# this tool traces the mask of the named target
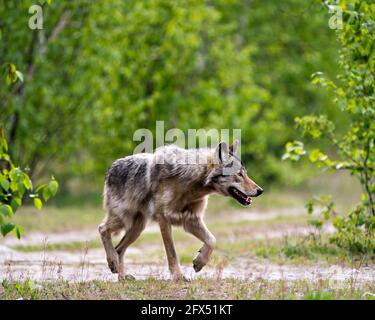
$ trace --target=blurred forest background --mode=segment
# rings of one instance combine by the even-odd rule
[[[0,299],[37,298],[172,298],[297,299],[374,298],[375,262],[375,5],[374,0],[210,0],[206,1],[134,0],[73,0],[0,0],[0,234]],[[173,128],[190,129],[242,129],[241,154],[249,174],[265,191],[248,209],[238,206],[233,199],[213,196],[207,209],[206,222],[219,241],[206,273],[200,273],[190,288],[163,283],[167,268],[158,226],[150,224],[126,257],[127,268],[141,281],[113,284],[97,229],[103,217],[102,190],[106,170],[115,159],[131,154],[139,141],[133,141],[133,133],[142,127],[155,132],[156,121],[165,121],[165,131]],[[200,246],[200,242],[177,228],[174,233],[182,267],[191,272],[192,255]],[[43,29],[34,29],[37,11],[33,5],[42,10]],[[35,290],[31,280],[57,280]],[[101,283],[74,285],[78,281],[105,280]],[[43,203],[51,199],[51,205],[42,209]],[[151,272],[148,267],[161,268]]]
[[[176,127],[185,131],[189,128],[242,128],[242,155],[253,178],[264,186],[280,185],[293,186],[300,184],[304,178],[316,173],[301,165],[297,166],[281,160],[286,142],[297,138],[294,120],[296,116],[323,112],[340,124],[339,130],[345,130],[347,121],[345,113],[334,107],[332,95],[311,83],[311,74],[321,71],[329,78],[334,78],[338,67],[338,45],[334,30],[329,28],[328,22],[332,15],[320,1],[287,0],[283,1],[257,0],[248,1],[228,0],[196,1],[121,1],[70,1],[39,1],[43,9],[43,30],[28,29],[29,8],[35,1],[14,1],[0,0],[0,66],[11,62],[24,76],[8,86],[2,80],[0,88],[0,122],[4,128],[14,162],[22,168],[29,168],[32,179],[41,180],[52,173],[57,177],[61,188],[60,193],[69,192],[69,182],[74,181],[80,185],[100,191],[105,171],[114,159],[132,153],[136,143],[132,139],[134,131],[140,127],[155,131],[155,120],[165,120],[165,130]],[[323,141],[316,141],[317,146],[325,145]]]

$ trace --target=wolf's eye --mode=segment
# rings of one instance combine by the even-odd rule
[[[243,178],[244,176],[241,170],[239,173],[239,176]]]

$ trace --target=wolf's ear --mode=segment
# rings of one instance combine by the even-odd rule
[[[238,139],[235,139],[233,143],[233,145],[232,143],[229,147],[229,151],[233,154],[235,154],[237,150],[237,148],[239,144],[239,143]]]
[[[216,163],[224,163],[228,161],[229,157],[229,148],[227,143],[225,142],[220,142],[218,146],[216,147],[215,152],[215,159]]]

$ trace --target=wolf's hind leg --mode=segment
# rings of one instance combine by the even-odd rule
[[[169,269],[172,275],[174,281],[191,281],[182,274],[179,263],[172,236],[172,229],[171,224],[163,219],[159,219],[159,225],[167,257]]]
[[[103,223],[99,225],[98,230],[100,234],[102,242],[106,252],[106,254],[108,265],[112,273],[118,273],[119,267],[119,257],[112,243],[112,239],[111,235],[112,233],[117,231],[122,228],[122,225],[115,224],[110,222],[110,219],[106,218],[104,222]]]
[[[216,243],[216,239],[208,229],[204,222],[200,217],[195,219],[187,219],[183,226],[186,231],[192,234],[204,243],[198,254],[193,261],[193,267],[196,272],[199,272],[208,262],[215,247]]]
[[[126,250],[130,244],[136,241],[142,232],[145,228],[146,224],[146,218],[139,212],[134,218],[131,227],[127,230],[125,234],[115,248],[116,251],[119,257],[119,280],[127,278],[135,278],[131,276],[124,274],[124,257]]]

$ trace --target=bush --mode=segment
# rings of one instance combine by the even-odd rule
[[[47,201],[52,196],[56,194],[58,187],[57,181],[52,177],[51,181],[47,184],[42,184],[34,190],[32,181],[26,172],[17,167],[14,166],[8,153],[8,145],[3,133],[3,129],[0,127],[0,229],[1,233],[4,237],[9,233],[13,231],[16,236],[20,239],[22,232],[22,228],[14,224],[12,218],[16,211],[21,206],[26,195],[33,199],[34,206],[39,209],[41,209],[43,204],[42,200]]]
[[[320,228],[323,222],[332,218],[333,224],[337,231],[331,238],[331,242],[356,253],[373,253],[375,246],[374,234],[375,220],[375,207],[374,203],[375,183],[375,58],[374,50],[375,36],[375,23],[373,19],[375,12],[375,5],[373,1],[362,0],[340,1],[340,6],[343,12],[343,27],[336,31],[341,48],[339,52],[339,61],[340,71],[337,77],[337,83],[326,79],[320,71],[312,75],[313,83],[321,85],[333,91],[335,104],[342,112],[348,115],[350,122],[346,132],[337,133],[335,121],[330,120],[326,114],[318,115],[314,114],[296,118],[296,125],[303,135],[316,139],[327,139],[335,151],[335,159],[319,149],[305,150],[303,142],[297,141],[288,143],[283,158],[297,161],[307,154],[310,161],[320,167],[327,169],[331,172],[346,170],[358,178],[363,189],[362,201],[345,216],[338,216],[333,208],[333,202],[328,197],[312,200],[306,205],[310,214],[317,203],[323,208],[323,220],[314,220],[316,228]],[[328,0],[327,5],[336,4]]]

